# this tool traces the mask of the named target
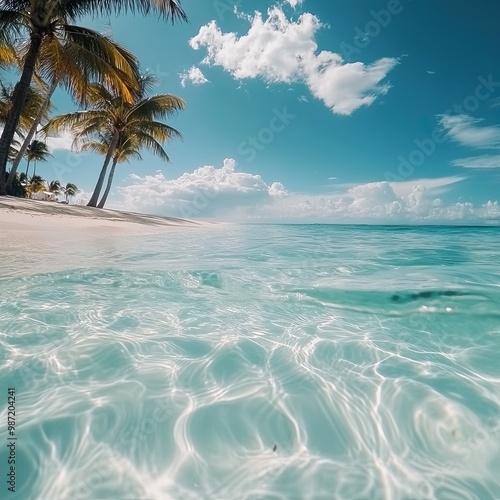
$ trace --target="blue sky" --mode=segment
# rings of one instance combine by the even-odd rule
[[[122,16],[115,19],[82,20],[82,24],[109,31],[139,57],[143,67],[157,74],[162,82],[157,91],[183,96],[189,108],[170,122],[185,138],[167,145],[171,165],[145,154],[144,161],[119,166],[109,206],[162,214],[233,220],[267,221],[384,222],[458,222],[500,220],[500,208],[493,203],[500,198],[500,84],[498,24],[500,4],[490,1],[467,2],[408,0],[349,0],[218,1],[186,0],[182,3],[189,17],[189,24],[171,26],[152,17]],[[50,163],[38,167],[39,174],[74,182],[87,194],[92,190],[103,159],[68,151],[69,137],[50,142],[57,148]],[[62,91],[55,96],[59,113],[72,110],[72,103]]]

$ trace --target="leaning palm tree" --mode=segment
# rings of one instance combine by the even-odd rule
[[[157,95],[150,97],[144,97],[151,79],[147,76],[141,84],[142,90],[138,99],[132,104],[127,103],[122,97],[112,93],[100,84],[94,84],[91,94],[91,109],[59,116],[49,122],[46,129],[58,132],[69,129],[76,135],[75,146],[80,149],[85,143],[104,137],[108,140],[108,144],[105,159],[93,194],[87,206],[96,207],[104,182],[108,166],[113,157],[120,142],[134,136],[140,138],[141,147],[146,147],[151,151],[160,156],[164,153],[162,143],[172,138],[181,136],[177,130],[159,121],[176,113],[180,110],[185,109],[185,102],[182,98],[168,94]]]
[[[104,208],[106,202],[110,192],[117,164],[128,162],[132,159],[143,160],[139,150],[143,148],[158,156],[163,160],[168,162],[170,160],[166,152],[162,146],[156,146],[150,147],[151,143],[149,139],[149,135],[142,134],[141,131],[137,131],[129,135],[122,133],[120,137],[112,159],[112,165],[109,173],[106,187],[103,195],[98,205],[98,208]],[[84,151],[92,151],[106,156],[112,137],[109,133],[106,135],[101,135],[97,141],[91,142],[86,142],[81,149]]]
[[[127,162],[134,158],[141,160],[142,158],[136,146],[130,140],[127,141],[122,133],[112,157],[112,164],[105,191],[98,205],[98,208],[103,208],[110,191],[116,166],[118,163]],[[101,155],[106,156],[109,150],[110,145],[112,141],[112,134],[109,133],[99,134],[99,136],[95,141],[85,142],[80,149],[82,151],[90,151]]]
[[[47,144],[41,141],[35,140],[30,144],[25,154],[25,157],[27,161],[26,176],[28,176],[29,168],[31,162],[34,162],[34,171],[33,176],[36,177],[36,163],[39,161],[47,162],[49,156],[52,156],[49,151]]]
[[[34,119],[17,156],[13,161],[6,189],[8,194],[18,167],[28,146],[31,142],[47,112],[54,92],[59,85],[63,85],[79,104],[85,102],[89,78],[93,77],[85,68],[99,68],[103,78],[103,82],[111,88],[117,88],[126,99],[132,100],[131,90],[124,82],[129,81],[126,73],[118,68],[129,67],[133,72],[135,88],[139,77],[137,59],[133,54],[107,37],[99,34],[94,34],[103,50],[107,51],[114,59],[115,65],[111,65],[102,58],[101,51],[93,52],[70,38],[63,39],[59,37],[45,38],[42,44],[36,68],[35,75],[40,82],[42,74],[48,81],[44,95],[44,101],[39,112]]]
[[[63,36],[87,48],[88,52],[102,51],[103,60],[115,67],[116,62],[106,49],[100,45],[95,31],[73,25],[76,20],[86,15],[91,15],[118,13],[123,11],[140,12],[144,14],[154,11],[167,19],[186,19],[186,15],[180,6],[179,0],[30,0],[0,0],[0,31],[3,39],[9,42],[21,36],[26,41],[27,47],[21,77],[18,84],[13,108],[9,116],[0,139],[0,195],[5,194],[5,173],[9,146],[14,136],[27,93],[30,86],[44,40],[52,37]],[[103,75],[100,67],[89,72],[100,80]],[[125,73],[127,68],[120,68]]]
[[[69,203],[69,199],[77,194],[78,190],[79,191],[76,185],[72,183],[67,183],[65,187],[63,189],[63,193],[65,196],[66,202]]]
[[[103,195],[97,206],[99,208],[104,208],[111,189],[112,184],[116,167],[118,163],[128,162],[133,158],[140,160],[142,160],[139,150],[139,144],[134,144],[135,141],[131,139],[127,140],[120,139],[114,154],[111,169],[109,173],[106,187]],[[166,152],[165,153],[161,147],[163,155],[168,159]],[[104,143],[107,147],[108,144]]]

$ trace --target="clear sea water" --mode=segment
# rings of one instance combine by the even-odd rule
[[[177,229],[162,235],[60,238],[34,246],[2,243],[0,291],[0,377],[2,389],[0,468],[0,497],[27,500],[341,499],[500,499],[500,228],[484,228],[269,225],[265,226],[225,226],[214,229]],[[7,386],[16,388],[17,493],[7,492]]]

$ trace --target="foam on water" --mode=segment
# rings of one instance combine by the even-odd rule
[[[0,375],[3,389],[15,385],[17,397],[17,493],[8,497],[24,499],[289,499],[500,499],[500,287],[499,230],[466,228],[383,228],[327,226],[236,226],[217,229],[177,230],[164,235],[90,238],[32,248],[10,245],[2,254],[0,293]],[[7,469],[7,450],[0,447],[0,470]],[[8,435],[2,423],[0,438],[5,444]],[[0,419],[7,421],[5,404]]]

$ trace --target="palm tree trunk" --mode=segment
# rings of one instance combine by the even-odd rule
[[[0,139],[0,196],[6,195],[6,168],[8,160],[9,148],[14,137],[19,120],[30,86],[43,38],[43,34],[38,32],[31,33],[30,47],[25,61],[21,78],[15,89],[12,108],[7,118],[3,132]]]
[[[119,137],[119,133],[115,131],[112,141],[110,145],[102,168],[95,188],[92,197],[86,206],[93,207],[97,207],[98,199],[104,183],[107,168],[112,157],[116,149],[118,142]]]
[[[8,194],[12,194],[12,185],[16,175],[17,169],[35,134],[39,125],[40,124],[49,105],[54,92],[57,87],[59,82],[57,80],[53,80],[47,92],[45,100],[40,109],[24,141],[22,146],[17,155],[12,165],[8,179],[6,189]]]
[[[28,159],[27,163],[26,174],[26,181],[28,181],[28,173],[30,164],[30,160]]]
[[[113,161],[112,167],[109,174],[108,179],[107,185],[104,193],[98,205],[98,208],[104,208],[104,206],[107,200],[111,187],[115,170],[118,161],[118,157],[117,159],[116,155]]]

